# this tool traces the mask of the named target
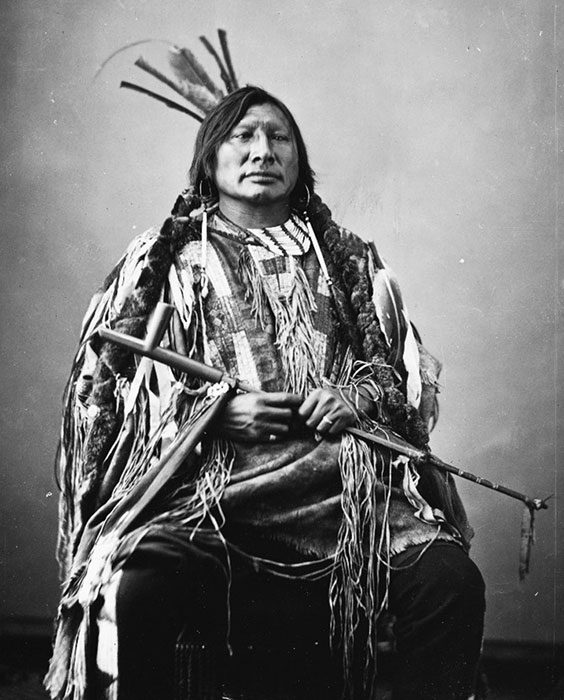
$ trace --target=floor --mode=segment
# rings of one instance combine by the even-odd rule
[[[564,700],[564,664],[562,658],[541,658],[516,661],[491,654],[484,659],[484,675],[488,689],[487,700]],[[41,685],[41,679],[45,672],[50,650],[49,640],[45,638],[26,639],[18,638],[0,639],[0,700],[46,700],[47,696]],[[386,700],[389,696],[389,687],[385,684],[378,692],[376,700]],[[310,700],[322,700],[314,697]]]

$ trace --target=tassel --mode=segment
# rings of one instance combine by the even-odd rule
[[[390,548],[391,540],[390,523],[391,489],[381,486],[387,482],[391,483],[392,460],[347,435],[342,440],[339,461],[343,489],[341,502],[343,515],[335,557],[336,563],[330,582],[331,640],[333,648],[340,647],[346,686],[350,689],[355,671],[360,670],[359,663],[363,665],[363,682],[367,697],[371,697],[376,671],[376,652],[378,641],[377,622],[387,605],[390,574]],[[382,592],[382,599],[378,600],[378,591]]]
[[[206,270],[207,266],[207,254],[208,232],[208,213],[206,204],[204,203],[202,216],[201,233],[201,243],[202,247],[201,252],[201,276],[200,283],[201,297],[205,299],[207,297],[209,289],[208,282],[208,278]]]
[[[523,513],[521,529],[520,557],[519,566],[519,578],[522,582],[529,572],[530,561],[532,546],[535,540],[534,531],[534,521],[535,513],[534,508],[526,504]]]
[[[435,525],[446,522],[445,514],[439,508],[432,508],[426,500],[422,496],[417,488],[420,478],[420,476],[408,457],[404,455],[398,455],[394,461],[393,465],[399,469],[403,469],[403,475],[402,486],[404,494],[407,499],[414,508],[414,516],[423,522]]]

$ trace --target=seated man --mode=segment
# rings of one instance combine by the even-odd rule
[[[420,368],[426,356],[414,337],[394,278],[373,247],[337,225],[314,190],[314,179],[301,133],[287,106],[260,88],[244,87],[229,94],[207,115],[198,133],[188,189],[177,200],[170,220],[134,241],[90,307],[68,389],[61,460],[62,508],[60,559],[66,580],[48,685],[52,698],[90,698],[99,684],[100,696],[131,700],[174,697],[174,648],[181,633],[224,656],[237,632],[228,628],[232,595],[258,581],[262,591],[278,577],[324,601],[326,630],[345,691],[356,697],[371,697],[379,618],[385,609],[394,614],[397,655],[394,700],[463,700],[471,695],[482,635],[484,596],[482,577],[467,555],[469,529],[452,481],[434,469],[348,432],[349,428],[387,427],[425,451],[434,388]],[[163,299],[176,308],[163,343],[175,351],[217,367],[244,383],[209,419],[205,437],[124,534],[114,540],[98,536],[120,501],[143,489],[143,478],[183,430],[205,411],[207,384],[148,359],[136,360],[130,351],[99,340],[94,334],[102,323],[141,337],[154,306]]]

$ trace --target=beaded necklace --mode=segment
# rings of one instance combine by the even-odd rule
[[[236,233],[236,238],[242,242],[259,244],[270,250],[273,254],[286,256],[301,256],[309,250],[310,243],[307,231],[297,217],[293,214],[284,224],[273,227],[251,228],[244,228],[227,218],[221,211],[217,210],[211,224],[213,230],[219,233],[230,234]]]
[[[312,246],[319,263],[321,271],[329,287],[332,288],[332,281],[320,247],[308,217],[303,222],[294,212],[284,224],[274,227],[266,227],[259,229],[248,229],[240,226],[226,217],[218,208],[214,213],[211,230],[221,234],[230,235],[241,242],[247,244],[251,243],[263,245],[274,254],[290,258],[301,256]],[[204,246],[207,241],[207,231],[204,231],[204,222],[207,229],[207,219],[202,221],[202,242]],[[291,244],[297,249],[296,253],[287,251]],[[202,250],[202,260],[205,261],[205,254]]]

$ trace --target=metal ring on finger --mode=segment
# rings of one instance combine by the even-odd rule
[[[323,417],[318,426],[318,429],[322,427],[325,423],[326,424],[330,427],[329,428],[333,426],[334,421],[326,417]]]

